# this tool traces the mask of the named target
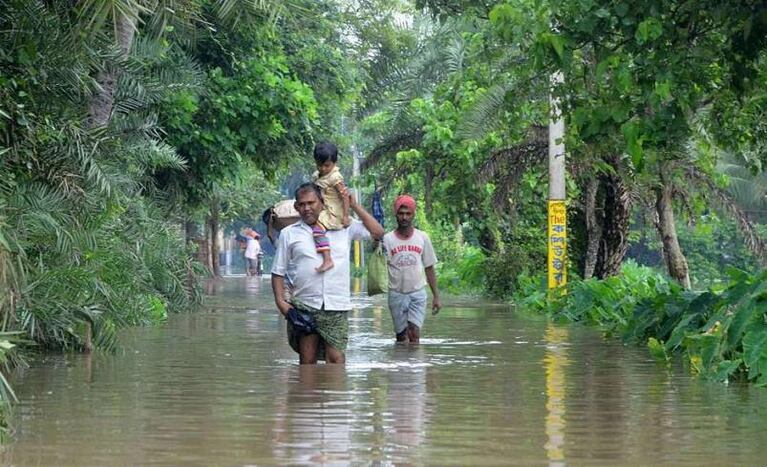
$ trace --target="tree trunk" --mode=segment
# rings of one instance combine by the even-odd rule
[[[480,245],[485,251],[489,253],[495,253],[498,249],[498,242],[496,237],[493,231],[488,227],[483,227],[480,232],[479,241]]]
[[[89,106],[89,119],[88,123],[91,128],[95,128],[102,127],[107,125],[111,117],[114,105],[114,99],[119,75],[117,66],[113,63],[105,63],[103,68],[97,75],[96,80],[98,84],[98,88],[92,97]],[[136,28],[134,19],[121,13],[117,13],[115,20],[115,31],[116,35],[115,39],[118,47],[122,54],[126,55],[130,52]]]
[[[185,243],[188,245],[195,241],[196,226],[194,222],[188,220],[184,222]]]
[[[620,176],[621,172],[619,156],[611,156],[605,159],[615,169],[614,174],[603,177],[602,182],[605,188],[605,192],[602,236],[599,248],[598,262],[596,268],[596,276],[601,279],[619,274],[628,246],[628,238],[630,215],[630,200],[626,186]]]
[[[200,256],[203,263],[212,275],[212,266],[211,247],[211,243],[210,224],[208,219],[206,219],[203,225],[204,229],[204,238],[201,239],[200,246]]]
[[[586,247],[583,275],[583,279],[588,279],[593,276],[597,265],[601,235],[601,225],[597,217],[596,206],[599,181],[597,178],[590,178],[587,183],[584,196],[584,212],[587,234],[587,249]]]
[[[220,276],[220,265],[219,256],[220,248],[218,239],[219,223],[219,209],[217,203],[212,203],[209,221],[210,230],[211,260],[211,270],[213,275],[217,277]]]
[[[661,184],[656,189],[656,209],[658,216],[658,229],[661,239],[663,247],[663,256],[670,276],[679,283],[686,289],[691,289],[688,264],[679,244],[676,232],[675,220],[672,203],[672,189],[666,167],[662,165],[660,172]]]

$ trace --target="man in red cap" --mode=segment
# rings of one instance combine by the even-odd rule
[[[383,236],[383,243],[387,258],[389,282],[388,293],[388,303],[394,326],[397,342],[419,343],[421,329],[426,315],[427,295],[425,288],[428,283],[433,296],[432,305],[432,314],[436,315],[441,307],[436,275],[434,267],[437,261],[431,241],[426,233],[413,227],[413,222],[416,210],[415,200],[409,195],[398,196],[394,203],[394,211],[397,222],[397,228]]]

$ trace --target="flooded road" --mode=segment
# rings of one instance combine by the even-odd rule
[[[268,279],[233,277],[214,284],[204,312],[172,316],[162,328],[133,328],[121,336],[123,351],[116,355],[57,355],[36,361],[12,381],[19,397],[16,441],[2,454],[5,465],[284,465],[317,464],[340,465],[638,465],[661,464],[760,465],[767,442],[767,389],[705,382],[688,377],[678,368],[671,373],[654,363],[646,350],[603,339],[592,329],[575,326],[556,326],[541,320],[520,317],[506,306],[445,297],[441,315],[427,318],[419,347],[395,346],[390,318],[382,297],[355,299],[358,308],[350,316],[350,345],[347,366],[300,367],[285,338],[285,322],[276,316]]]

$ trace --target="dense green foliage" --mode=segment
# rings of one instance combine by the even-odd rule
[[[64,5],[11,1],[2,4],[0,44],[0,244],[0,313],[3,333],[10,332],[17,343],[57,349],[113,348],[117,330],[124,325],[162,322],[169,310],[184,310],[200,298],[196,284],[187,280],[195,277],[195,267],[186,254],[178,230],[154,202],[150,174],[159,167],[183,167],[183,161],[159,137],[151,109],[170,87],[193,86],[193,81],[180,81],[184,72],[164,73],[172,60],[148,44],[137,44],[135,57],[125,58],[120,100],[122,106],[108,128],[92,128],[87,122],[87,99],[96,84],[91,72],[107,49],[103,35],[90,38],[73,33],[79,21]],[[16,357],[7,341],[3,341],[3,364]]]
[[[672,301],[687,294],[668,278],[696,288],[719,287],[730,279],[723,272],[733,266],[749,272],[732,283],[764,280],[758,273],[767,262],[764,233],[764,118],[767,114],[765,59],[767,12],[761,2],[607,1],[598,0],[554,2],[521,0],[485,1],[428,0],[415,3],[424,13],[414,12],[412,25],[401,33],[407,46],[388,49],[390,67],[377,90],[384,96],[367,107],[358,127],[359,143],[367,155],[366,188],[382,190],[388,200],[404,191],[415,194],[426,211],[417,223],[434,237],[439,256],[450,259],[440,266],[441,283],[450,289],[486,293],[544,309],[543,274],[545,270],[546,126],[549,120],[549,96],[558,97],[567,129],[569,256],[571,281],[584,274],[602,279],[578,282],[558,310],[572,319],[591,321],[622,333],[641,325],[632,316],[644,300],[658,299],[657,310],[672,308]],[[620,268],[626,254],[655,269]],[[691,345],[667,345],[664,351],[685,349],[692,362],[700,352]],[[714,316],[730,302],[725,293],[720,304],[708,303],[704,311]],[[641,338],[667,342],[664,334],[650,330]],[[741,371],[750,371],[752,360],[743,357]],[[711,374],[713,366],[704,357],[704,368],[700,371]],[[552,85],[551,77],[558,72],[563,80]],[[729,353],[723,360],[738,360]]]
[[[265,207],[280,197],[274,177],[291,158],[303,154],[316,138],[333,133],[360,87],[334,23],[342,21],[344,13],[335,2],[253,2],[234,8],[232,2],[190,2],[114,1],[54,2],[7,0],[0,5],[0,251],[0,364],[20,364],[18,349],[110,350],[117,346],[116,335],[123,326],[161,323],[172,312],[188,310],[202,299],[199,280],[207,271],[195,258],[204,252],[183,233],[194,233],[194,224],[217,227],[228,220],[257,218]],[[14,396],[4,380],[0,381],[0,398],[5,403]],[[306,18],[322,19],[306,28]]]
[[[1,106],[3,110],[2,133],[3,143],[1,215],[4,282],[3,321],[6,330],[22,330],[32,340],[47,347],[96,346],[109,348],[120,324],[162,320],[167,308],[184,309],[194,300],[194,291],[185,279],[194,270],[172,223],[164,222],[151,195],[151,172],[161,167],[183,167],[183,161],[158,138],[151,113],[155,98],[147,94],[131,96],[132,113],[115,116],[113,126],[103,129],[87,128],[82,98],[94,84],[87,70],[97,59],[97,54],[82,37],[66,35],[68,17],[52,8],[26,2],[12,2],[4,7],[2,45],[3,53]],[[153,82],[155,97],[175,85],[175,74]],[[132,79],[141,80],[157,62],[143,67],[136,62]]]

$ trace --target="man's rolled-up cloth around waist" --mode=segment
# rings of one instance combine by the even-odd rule
[[[342,352],[346,350],[348,343],[348,311],[336,311],[314,308],[293,300],[293,308],[286,318],[288,339],[289,344],[294,351],[299,353],[299,340],[302,336],[315,333],[319,335],[321,340],[318,352],[318,360],[325,360],[325,344],[330,346]]]

